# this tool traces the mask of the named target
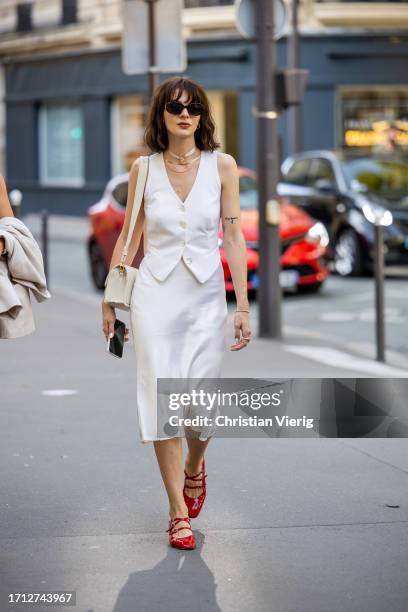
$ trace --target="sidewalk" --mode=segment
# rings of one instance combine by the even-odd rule
[[[66,241],[85,242],[89,231],[89,223],[87,217],[60,215],[49,214],[48,218],[49,228],[48,226],[50,240]],[[22,221],[27,225],[37,240],[41,240],[41,217],[39,214],[29,213],[22,217]]]
[[[181,552],[167,547],[167,502],[152,446],[140,444],[134,401],[134,353],[127,344],[123,361],[107,357],[100,327],[100,304],[94,296],[79,299],[55,290],[51,300],[35,305],[37,332],[25,338],[1,343],[8,357],[0,362],[0,372],[3,382],[0,406],[0,461],[3,468],[0,505],[2,520],[0,524],[0,592],[76,590],[75,612],[163,612],[168,610],[214,612],[400,612],[408,606],[406,571],[408,563],[408,458],[405,439],[215,439],[207,449],[207,499],[201,515],[192,521],[198,543],[196,551]],[[249,348],[227,355],[225,376],[283,376],[341,375],[344,371],[287,351],[280,343],[254,339]],[[304,342],[306,338],[292,337],[290,344]],[[39,612],[61,609],[37,606]],[[1,611],[13,609],[2,603]]]

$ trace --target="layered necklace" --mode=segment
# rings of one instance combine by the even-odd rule
[[[177,159],[177,161],[172,161],[168,159],[164,158],[165,163],[166,163],[170,170],[176,173],[184,173],[191,169],[193,162],[201,158],[201,153],[197,156],[190,160],[186,159],[190,156],[195,153],[196,147],[194,146],[190,151],[182,155],[178,155],[169,150],[168,151],[171,156]],[[175,164],[179,165],[183,165],[190,166],[185,170],[176,170],[170,166],[175,165]]]

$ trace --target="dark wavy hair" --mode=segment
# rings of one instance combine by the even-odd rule
[[[195,142],[197,147],[201,150],[214,150],[220,147],[220,143],[214,139],[215,124],[211,113],[210,106],[205,90],[201,87],[199,83],[189,77],[175,76],[165,80],[155,89],[148,113],[147,118],[147,123],[144,134],[144,142],[151,151],[156,152],[161,152],[168,148],[168,138],[167,129],[164,122],[164,112],[165,104],[174,99],[180,99],[184,89],[189,95],[188,102],[198,102],[204,105],[204,111],[200,116],[199,127],[195,132]],[[177,97],[174,97],[175,92],[178,92]]]

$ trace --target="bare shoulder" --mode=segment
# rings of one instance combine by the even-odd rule
[[[233,180],[237,177],[237,173],[238,167],[235,158],[230,154],[217,151],[217,156],[218,170],[220,175],[221,183],[225,185],[225,182],[229,180]]]
[[[132,162],[129,173],[129,180],[133,180],[136,182],[138,178],[138,175],[141,164],[141,158],[144,156],[140,156]]]
[[[218,157],[218,166],[220,170],[232,171],[237,168],[237,164],[235,158],[231,155],[230,154],[217,151]]]
[[[138,157],[138,158],[134,160],[131,166],[130,171],[132,174],[136,174],[136,177],[140,166],[141,160],[141,156]]]

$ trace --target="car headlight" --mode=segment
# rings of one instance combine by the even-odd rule
[[[380,224],[384,226],[388,226],[392,225],[393,221],[393,216],[391,212],[387,209],[381,206],[368,201],[363,202],[362,211],[364,216],[370,223],[375,224],[377,217],[379,220]]]
[[[324,225],[320,222],[316,222],[307,232],[305,238],[308,242],[317,243],[322,247],[326,247],[329,243],[329,236],[327,231]]]

